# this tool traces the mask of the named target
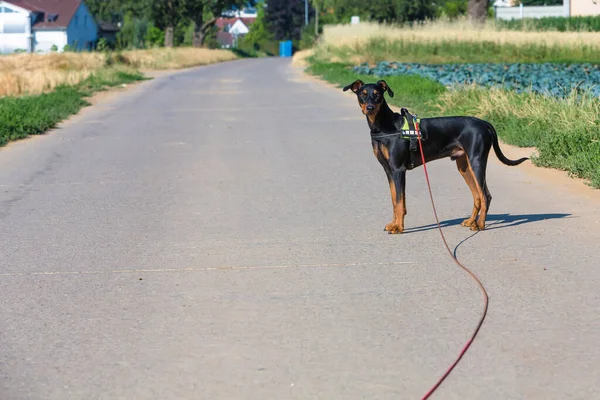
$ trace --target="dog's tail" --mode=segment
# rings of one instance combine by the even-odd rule
[[[489,129],[492,135],[493,146],[495,154],[502,163],[509,166],[516,166],[529,159],[528,157],[524,157],[517,160],[511,160],[506,157],[502,152],[499,145],[498,138],[495,128],[489,123],[487,123]]]

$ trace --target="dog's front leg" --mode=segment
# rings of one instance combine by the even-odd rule
[[[385,226],[384,230],[390,232],[396,227],[396,215],[397,191],[396,187],[391,171],[387,168],[384,167],[388,180],[390,192],[392,203],[392,210],[393,212],[392,221]]]
[[[406,169],[402,168],[391,171],[389,175],[390,186],[394,215],[394,220],[386,226],[385,230],[392,234],[402,233],[404,230],[404,218],[406,214],[405,194],[406,176]]]

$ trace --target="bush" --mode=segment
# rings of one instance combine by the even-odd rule
[[[465,15],[466,15],[467,11],[467,0],[451,0],[445,2],[441,4],[437,11],[438,13],[438,17],[444,17],[453,20]]]
[[[253,24],[251,25],[249,33],[245,35],[238,45],[243,51],[252,52],[256,52],[261,51],[269,55],[275,55],[279,53],[279,42],[275,41],[272,34],[268,28],[266,23],[264,6],[260,2],[257,7],[257,17]]]
[[[204,46],[210,49],[219,49],[220,45],[217,39],[217,34],[219,30],[219,28],[215,25],[213,25],[206,33],[206,35],[204,39]]]
[[[122,26],[120,30],[117,34],[117,49],[138,49],[147,47],[146,40],[148,31],[151,25],[147,18],[142,18],[134,17],[132,13],[127,13],[124,18]]]
[[[537,19],[535,18],[526,18],[519,20],[502,20],[496,21],[499,27],[511,30],[555,31],[563,32],[572,31],[587,31],[600,32],[600,16],[579,16],[575,17],[546,17]]]
[[[163,47],[164,45],[165,34],[164,31],[152,24],[148,28],[145,38],[146,44],[149,47]]]
[[[96,50],[101,52],[105,52],[109,50],[110,50],[110,46],[108,42],[105,38],[100,38],[96,46]]]
[[[314,20],[307,25],[303,28],[301,34],[301,38],[297,46],[300,50],[312,48],[316,41],[317,37],[315,34],[315,24]]]

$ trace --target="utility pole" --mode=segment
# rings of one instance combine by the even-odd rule
[[[305,25],[308,25],[308,0],[305,0]]]

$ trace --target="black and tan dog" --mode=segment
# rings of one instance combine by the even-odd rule
[[[462,226],[469,227],[473,230],[483,230],[492,198],[486,182],[486,169],[489,153],[492,146],[498,159],[503,163],[510,166],[518,165],[529,158],[524,158],[514,161],[506,158],[499,147],[497,135],[493,126],[486,121],[473,117],[451,117],[425,118],[420,120],[420,128],[423,138],[422,145],[426,162],[447,157],[456,161],[458,170],[465,180],[473,195],[474,204],[471,216],[462,222]],[[410,140],[396,133],[401,132],[408,119],[413,117],[403,108],[400,114],[391,111],[384,98],[385,91],[392,98],[394,93],[384,80],[380,80],[375,84],[365,84],[359,79],[343,88],[343,91],[352,90],[357,96],[359,104],[370,128],[374,154],[387,174],[393,206],[393,219],[384,229],[390,233],[402,233],[404,229],[404,218],[406,214],[405,193],[406,171],[422,165],[421,152],[417,147],[411,148]]]

